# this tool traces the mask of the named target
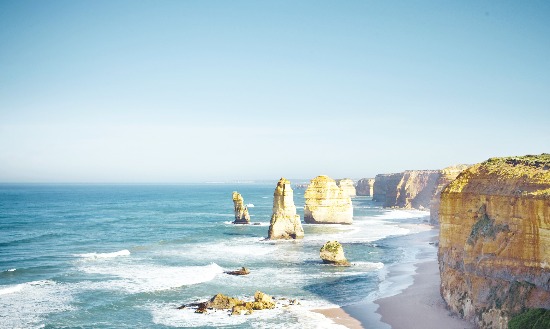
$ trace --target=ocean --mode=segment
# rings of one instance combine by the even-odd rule
[[[354,223],[350,225],[304,224],[305,238],[297,241],[266,241],[272,208],[274,183],[150,185],[0,184],[0,328],[162,328],[185,327],[210,328],[342,328],[313,310],[363,303],[394,294],[412,282],[413,263],[425,247],[410,243],[410,237],[430,231],[427,212],[385,209],[368,197],[353,198]],[[250,300],[258,290],[276,297],[280,306],[273,310],[255,311],[252,315],[230,316],[224,311],[212,311],[207,314],[195,314],[192,309],[176,309],[180,305],[206,300],[219,293]],[[319,257],[319,249],[328,240],[337,240],[343,244],[350,267],[336,267],[323,264]],[[252,225],[233,225],[232,191],[241,193],[249,207]],[[304,190],[294,188],[294,200],[303,222]],[[407,269],[401,280],[388,278],[389,268],[404,265]],[[252,272],[246,276],[232,276],[223,273],[245,266]],[[297,299],[300,305],[286,306],[288,299]]]

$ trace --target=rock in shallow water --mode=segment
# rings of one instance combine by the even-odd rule
[[[232,197],[234,205],[234,209],[235,219],[233,223],[236,224],[249,224],[250,222],[250,217],[247,206],[244,204],[244,200],[242,196],[238,192],[234,191],[232,195]]]
[[[243,267],[239,270],[223,272],[230,275],[240,276],[242,275],[246,275],[250,274],[250,270],[248,268],[244,267]]]
[[[300,220],[300,216],[296,214],[296,208],[293,199],[293,191],[289,181],[282,177],[278,182],[274,192],[272,215],[268,235],[268,239],[298,239],[303,238],[304,232]]]
[[[343,247],[339,242],[335,241],[328,241],[320,250],[320,257],[323,261],[325,263],[341,266],[350,266],[350,264],[345,257]]]

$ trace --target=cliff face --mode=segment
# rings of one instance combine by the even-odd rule
[[[250,216],[247,208],[245,204],[244,206],[244,200],[242,196],[237,192],[235,191],[232,195],[234,206],[235,221],[232,223],[237,224],[249,224],[250,220]]]
[[[278,182],[274,192],[273,207],[273,212],[268,233],[268,239],[296,239],[303,238],[304,234],[299,215],[296,214],[296,208],[293,199],[293,191],[291,187],[290,181],[282,177]]]
[[[403,173],[395,173],[391,174],[380,174],[376,175],[375,180],[373,186],[373,200],[379,202],[386,202],[386,197],[388,189],[396,189],[400,179],[401,179]]]
[[[304,195],[305,200],[304,215],[304,220],[308,223],[322,223],[345,224],[351,224],[353,220],[353,210],[350,196],[337,186],[335,181],[329,177],[322,175],[312,179]]]
[[[441,278],[441,294],[452,311],[484,328],[506,328],[510,317],[527,308],[550,308],[550,155],[503,158],[495,158],[468,168],[446,187],[441,194],[441,204],[439,209],[440,225],[440,238],[438,254]]]
[[[470,166],[462,164],[445,168],[440,171],[440,176],[437,183],[434,194],[430,202],[430,224],[435,225],[439,225],[439,213],[440,201],[441,193],[446,186],[451,182],[464,170]]]
[[[374,184],[374,195],[373,200],[384,202],[384,207],[396,207],[410,209],[428,209],[437,185],[438,180],[441,174],[439,170],[411,170],[400,173],[377,175]]]
[[[358,181],[356,187],[356,195],[359,196],[373,196],[373,188],[375,180],[372,178],[363,178]]]
[[[346,178],[345,179],[341,179],[336,181],[338,186],[346,193],[351,197],[355,197],[356,195],[356,191],[354,182],[350,179]]]

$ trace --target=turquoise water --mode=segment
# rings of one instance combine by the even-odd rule
[[[418,250],[400,243],[398,237],[425,230],[426,212],[385,210],[368,198],[354,198],[354,224],[345,226],[304,224],[305,238],[299,241],[266,241],[272,204],[272,197],[276,182],[269,184],[136,185],[0,185],[0,328],[157,328],[190,327],[265,328],[293,327],[300,328],[339,327],[311,309],[348,305],[378,297],[390,265],[413,260]],[[301,305],[284,307],[285,301],[281,299],[277,310],[258,311],[249,316],[228,316],[226,312],[220,311],[204,315],[176,309],[180,305],[207,299],[219,292],[250,300],[257,289],[279,298],[298,299]],[[319,258],[319,250],[323,243],[335,239],[344,244],[346,256],[354,266],[341,268],[324,265]],[[251,221],[260,225],[233,225],[232,191],[239,191],[250,206]],[[237,269],[243,266],[249,267],[251,274],[244,277],[227,276],[224,271]],[[295,189],[294,200],[303,219],[303,190]]]

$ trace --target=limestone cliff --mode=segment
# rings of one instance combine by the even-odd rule
[[[356,195],[356,191],[354,181],[348,178],[346,178],[342,179],[336,180],[338,186],[346,193],[351,197],[355,197]]]
[[[245,204],[244,205],[244,200],[242,196],[238,192],[234,191],[232,195],[234,206],[234,211],[235,219],[233,223],[236,224],[249,224],[250,222],[250,214],[249,216],[248,210]]]
[[[443,190],[439,209],[440,225],[440,237],[438,254],[441,279],[441,293],[450,310],[475,323],[481,328],[506,328],[510,317],[528,308],[541,308],[550,309],[550,154],[535,156],[493,158],[465,170]]]
[[[388,189],[396,189],[399,182],[402,176],[402,173],[395,173],[391,174],[380,174],[376,175],[375,180],[373,186],[373,200],[379,202],[386,202],[386,196]]]
[[[334,180],[327,176],[321,175],[311,180],[309,185],[304,194],[305,201],[304,214],[304,220],[308,223],[322,223],[345,224],[352,224],[353,220],[353,210],[350,196],[339,187]]]
[[[375,180],[372,178],[362,178],[357,182],[356,187],[356,195],[359,196],[373,196],[373,187]]]
[[[430,224],[435,225],[439,225],[439,214],[440,198],[442,190],[460,174],[464,170],[469,167],[469,165],[462,164],[458,165],[452,166],[444,168],[440,172],[440,176],[437,183],[434,194],[430,202]]]
[[[300,220],[300,216],[296,214],[296,208],[293,199],[293,192],[290,181],[282,177],[278,182],[274,192],[273,207],[273,212],[268,233],[268,239],[296,239],[303,238],[304,232]]]
[[[410,209],[428,209],[430,205],[430,201],[435,192],[438,180],[441,174],[439,170],[410,170],[400,173],[377,175],[374,184],[374,193],[373,200],[384,202],[384,207],[394,207]]]

